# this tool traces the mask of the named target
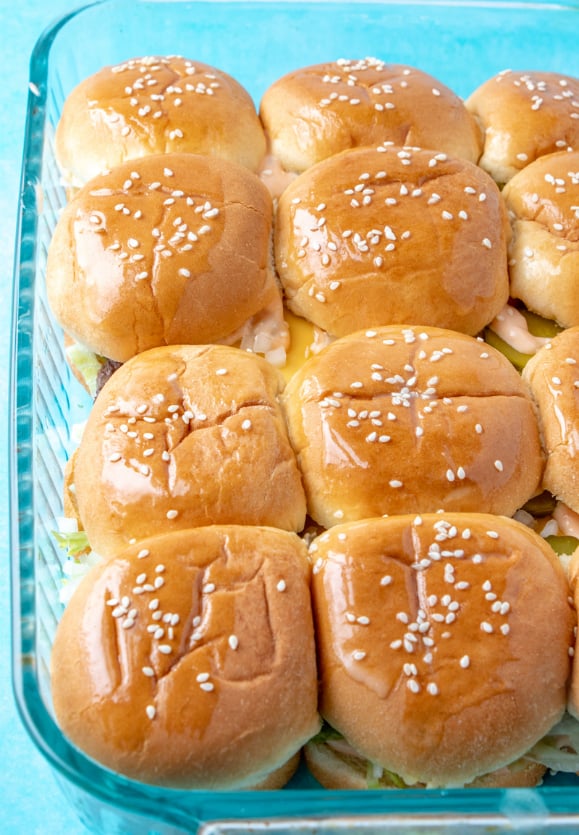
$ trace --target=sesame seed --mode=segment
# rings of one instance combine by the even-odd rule
[[[352,658],[357,661],[363,660],[366,656],[366,652],[365,652],[361,650],[354,650],[352,653]]]
[[[380,586],[387,586],[391,584],[392,582],[392,576],[390,575],[385,575],[381,578],[380,582]]]
[[[438,687],[435,683],[431,682],[427,685],[427,692],[431,695],[438,695],[439,691]]]
[[[420,686],[418,682],[414,679],[409,679],[407,682],[407,687],[410,691],[414,693],[418,693],[420,690]]]
[[[490,249],[492,248],[492,244],[489,238],[484,238],[482,241],[482,245],[486,248]]]
[[[237,636],[232,634],[228,638],[228,643],[230,647],[232,650],[236,650],[238,648],[239,642]]]
[[[155,719],[156,713],[156,709],[154,705],[147,705],[146,707],[146,711],[147,717],[151,720]]]
[[[167,519],[175,519],[178,515],[178,511],[174,509],[172,509],[167,511],[166,516]]]
[[[211,582],[204,584],[202,588],[203,593],[205,593],[209,594],[214,592],[216,588],[215,584]]]
[[[211,682],[207,681],[200,683],[200,689],[201,689],[207,692],[210,692],[214,690],[214,684]]]
[[[158,648],[160,652],[166,655],[170,654],[172,652],[172,648],[170,645],[166,644],[160,644]]]
[[[285,580],[282,579],[277,583],[276,587],[278,591],[282,592],[286,590],[286,584]]]
[[[461,667],[461,668],[465,669],[469,667],[470,665],[470,658],[468,655],[464,655],[460,660],[459,663]]]

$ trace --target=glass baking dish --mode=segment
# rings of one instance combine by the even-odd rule
[[[293,68],[328,60],[374,56],[424,69],[465,97],[486,78],[505,68],[551,70],[579,76],[579,3],[465,2],[182,2],[175,0],[103,0],[64,16],[41,36],[32,55],[14,278],[10,421],[10,471],[14,689],[19,710],[29,734],[53,768],[60,784],[88,829],[108,833],[261,832],[406,832],[421,833],[510,831],[576,833],[579,829],[579,778],[569,774],[547,778],[542,788],[531,790],[460,790],[340,792],[324,790],[302,771],[284,791],[232,793],[166,790],[134,783],[94,764],[68,743],[54,722],[49,689],[49,661],[52,641],[61,610],[59,598],[65,555],[51,535],[61,512],[62,469],[75,443],[75,428],[91,406],[71,376],[64,356],[61,332],[52,319],[45,299],[44,274],[47,248],[58,214],[66,199],[53,154],[54,131],[64,99],[76,83],[104,65],[147,54],[179,54],[217,66],[233,75],[251,92],[257,104],[269,83]]]

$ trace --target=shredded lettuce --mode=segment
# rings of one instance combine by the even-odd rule
[[[400,776],[366,759],[360,754],[354,755],[345,757],[355,767],[359,770],[365,769],[365,776],[368,789],[401,788],[409,788]],[[321,729],[311,742],[315,744],[325,744],[334,740],[340,740],[344,739],[343,735],[325,721]]]
[[[58,544],[62,549],[66,549],[68,557],[77,557],[90,549],[89,541],[85,531],[65,532],[53,531],[53,534]]]
[[[548,734],[539,741],[527,754],[527,758],[544,765],[553,771],[570,772],[579,773],[579,721],[567,713],[560,722],[551,729]]]
[[[71,364],[83,378],[92,397],[96,397],[97,387],[97,380],[99,372],[103,364],[103,358],[78,343],[73,343],[66,348],[66,352],[68,359]]]
[[[366,761],[366,773],[367,789],[374,789],[395,788],[404,789],[409,787],[407,785],[399,775],[393,772],[376,765],[370,761]]]
[[[336,739],[343,739],[343,735],[326,722],[324,722],[321,729],[315,737],[310,741],[315,744],[322,744],[329,740]]]

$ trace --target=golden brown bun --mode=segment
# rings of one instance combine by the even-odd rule
[[[484,149],[479,163],[499,183],[506,183],[519,171],[539,157],[544,155],[563,150],[579,150],[579,79],[553,72],[521,71],[505,70],[484,82],[466,99],[466,106],[479,122],[484,134]]]
[[[406,784],[423,783],[430,787],[464,785],[521,757],[559,721],[565,710],[576,615],[570,602],[568,580],[553,550],[539,535],[518,522],[502,517],[473,513],[390,517],[337,526],[312,542],[314,619],[317,636],[321,715],[359,752],[372,762],[400,776]]]
[[[49,248],[46,279],[49,302],[57,321],[73,338],[97,354],[122,362],[143,350],[165,344],[201,344],[235,339],[239,330],[270,309],[282,321],[282,298],[271,268],[272,201],[268,191],[255,174],[234,163],[191,154],[155,155],[125,164],[90,181],[63,210]]]
[[[541,157],[511,179],[504,189],[503,194],[511,219],[513,233],[509,246],[510,296],[521,299],[528,308],[547,318],[555,320],[564,327],[579,325],[579,149],[574,152],[561,152]]]
[[[301,750],[298,751],[279,767],[275,769],[264,778],[257,783],[248,787],[249,790],[274,790],[283,788],[292,778],[298,769],[301,759]]]
[[[325,788],[343,790],[362,790],[370,788],[424,788],[424,784],[415,784],[411,786],[400,785],[400,780],[392,777],[386,772],[381,774],[378,768],[375,778],[368,775],[369,762],[362,758],[349,756],[336,749],[332,743],[320,743],[314,740],[305,745],[305,760],[311,773]],[[540,784],[546,770],[545,766],[527,759],[523,758],[511,764],[476,778],[468,784],[468,788],[513,788],[534,787]]]
[[[305,547],[297,535],[273,529],[244,526],[215,526],[154,537],[95,567],[76,590],[59,624],[52,652],[52,694],[57,721],[73,743],[102,764],[129,777],[149,783],[182,788],[242,788],[270,783],[270,772],[281,770],[271,785],[290,776],[302,744],[318,731],[316,661],[309,587],[310,570]]]
[[[55,139],[55,155],[66,179],[70,184],[81,185],[105,170],[151,154],[180,152],[197,153],[224,158],[256,170],[265,152],[266,144],[264,133],[250,95],[236,80],[219,69],[178,56],[152,56],[132,59],[115,66],[108,66],[82,81],[65,100]]]
[[[479,127],[459,97],[436,79],[421,70],[403,65],[389,64],[374,58],[359,60],[340,60],[298,69],[279,79],[265,91],[260,106],[260,114],[273,154],[287,170],[300,172],[320,161],[348,148],[390,141],[397,145],[412,145],[446,152],[476,163],[482,150],[482,139]]]
[[[543,478],[543,486],[575,512],[579,512],[579,326],[562,331],[529,360],[524,369],[523,376],[529,384],[532,395],[537,404],[539,419],[547,460]]]
[[[305,522],[305,500],[299,472],[277,397],[283,383],[280,373],[264,359],[235,348],[220,346],[177,346],[153,349],[126,362],[103,387],[89,415],[74,465],[74,484],[80,519],[93,548],[104,557],[112,554],[135,538],[139,539],[176,529],[215,524],[262,524],[300,532]]]
[[[506,211],[498,188],[491,178],[473,163],[411,148],[384,147],[348,150],[309,169],[290,184],[280,197],[275,224],[275,261],[290,309],[337,337],[362,328],[401,323],[445,327],[475,335],[497,315],[508,299],[507,243],[510,230]]]
[[[307,361],[289,382],[282,397],[292,444],[297,454],[312,518],[326,528],[340,522],[390,514],[444,510],[489,512],[510,516],[538,490],[544,463],[534,405],[516,370],[500,352],[471,337],[442,329],[393,326],[344,336]]]

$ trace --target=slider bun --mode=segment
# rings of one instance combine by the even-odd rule
[[[299,532],[305,523],[305,501],[300,475],[277,398],[283,382],[280,372],[263,359],[235,348],[223,346],[173,346],[146,351],[121,366],[104,386],[91,409],[69,478],[74,485],[80,523],[95,551],[106,557],[133,541],[168,531],[211,524],[261,524]]]
[[[318,162],[348,148],[390,141],[397,145],[413,145],[443,151],[476,163],[482,150],[482,138],[478,126],[459,97],[439,81],[421,70],[403,65],[389,64],[374,58],[359,60],[340,60],[298,69],[277,80],[265,92],[260,103],[260,114],[272,152],[286,170],[301,172]]]
[[[547,459],[543,479],[544,487],[575,512],[579,514],[579,326],[561,332],[531,358],[524,368],[523,375],[537,404],[540,425]]]
[[[385,147],[351,149],[316,165],[295,179],[280,196],[274,233],[276,265],[290,310],[337,337],[362,328],[390,324],[422,324],[448,328],[475,335],[496,316],[508,299],[507,243],[510,231],[506,210],[497,186],[487,174],[470,162],[413,148]]]
[[[241,330],[267,311],[282,320],[282,300],[271,267],[272,198],[256,174],[234,163],[191,154],[154,155],[125,164],[90,181],[65,208],[57,224],[49,249],[46,280],[49,303],[59,324],[72,338],[97,354],[122,362],[139,352],[159,345],[186,343],[196,344],[241,338]]]
[[[539,157],[544,155],[563,150],[579,150],[579,80],[570,76],[552,72],[519,71],[505,70],[484,82],[466,99],[466,106],[479,123],[484,135],[484,148],[479,163],[499,183],[506,183],[519,171]]]
[[[344,336],[310,358],[290,380],[282,396],[291,440],[301,469],[311,517],[326,528],[338,523],[387,514],[446,511],[479,511],[510,516],[539,490],[543,465],[541,445],[533,403],[516,370],[501,353],[472,337],[435,328],[390,327]]]
[[[564,327],[579,325],[579,149],[574,152],[561,152],[541,157],[512,178],[502,192],[510,214],[513,232],[509,247],[510,292],[513,297],[521,299],[528,308],[547,318],[555,320]]]
[[[233,78],[219,69],[178,56],[162,57],[155,56],[131,59],[119,65],[105,67],[81,82],[65,100],[55,138],[55,155],[66,179],[70,184],[81,185],[105,170],[151,154],[180,152],[197,153],[223,158],[257,170],[266,149],[265,136],[252,99],[247,91]]]
[[[400,776],[408,786],[419,782],[429,787],[461,786],[519,759],[559,721],[565,710],[570,669],[569,649],[574,642],[575,617],[565,572],[549,545],[529,528],[513,520],[478,513],[388,517],[338,526],[316,538],[312,544],[314,616],[318,646],[321,714],[364,758]]]
[[[315,651],[309,585],[310,571],[305,547],[297,535],[273,529],[244,526],[217,526],[176,532],[147,540],[94,567],[76,590],[59,623],[52,651],[52,693],[56,717],[65,735],[86,754],[108,767],[138,781],[177,788],[228,789],[281,786],[295,769],[300,748],[319,728]],[[152,718],[147,714],[148,705],[156,708]]]

